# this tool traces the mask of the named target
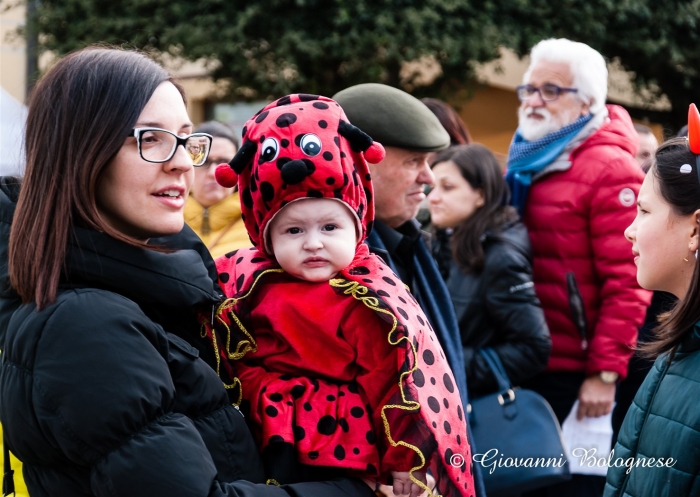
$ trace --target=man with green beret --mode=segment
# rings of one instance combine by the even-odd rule
[[[352,124],[358,127],[386,148],[386,157],[381,163],[369,165],[374,189],[375,217],[374,231],[366,238],[371,251],[383,258],[386,262],[410,289],[428,317],[451,367],[465,407],[467,403],[466,374],[458,325],[447,288],[423,238],[419,223],[414,219],[425,196],[424,188],[433,184],[434,176],[428,164],[429,153],[442,150],[450,146],[450,137],[437,118],[422,102],[405,92],[389,86],[371,83],[353,86],[338,93],[333,97],[341,106]],[[484,495],[478,467],[474,467],[475,495]]]

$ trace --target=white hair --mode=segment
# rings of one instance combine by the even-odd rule
[[[604,108],[607,95],[608,72],[605,60],[601,54],[586,44],[562,38],[542,40],[533,47],[530,54],[531,59],[529,67],[524,76],[523,81],[527,83],[535,65],[542,60],[567,63],[570,67],[573,78],[573,86],[579,90],[576,94],[579,99],[588,105],[592,114],[596,114]]]

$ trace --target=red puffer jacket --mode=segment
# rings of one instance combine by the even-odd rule
[[[642,324],[652,294],[638,287],[630,243],[624,237],[624,231],[636,216],[636,198],[644,176],[634,159],[638,140],[629,115],[622,107],[607,106],[610,120],[570,153],[571,169],[549,173],[534,182],[530,190],[523,220],[529,230],[534,258],[533,266],[535,287],[542,304],[552,340],[552,349],[547,371],[582,371],[589,375],[602,371],[613,371],[625,378],[632,345],[636,343],[637,327]],[[571,304],[579,292],[586,313],[577,313]]]

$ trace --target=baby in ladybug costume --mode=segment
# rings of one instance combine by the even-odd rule
[[[316,95],[294,94],[271,103],[245,123],[242,147],[229,164],[218,167],[216,177],[224,187],[239,186],[244,221],[254,247],[233,252],[217,260],[220,283],[228,299],[207,320],[206,332],[220,356],[235,369],[236,382],[226,386],[239,391],[241,410],[246,414],[260,446],[271,484],[291,483],[296,479],[324,478],[346,471],[370,481],[393,484],[394,494],[415,496],[426,491],[431,495],[470,496],[474,494],[465,416],[454,378],[428,320],[400,279],[363,242],[373,227],[374,207],[368,162],[377,163],[384,158],[384,148],[351,124],[336,101]],[[436,482],[434,490],[425,483],[428,469]]]

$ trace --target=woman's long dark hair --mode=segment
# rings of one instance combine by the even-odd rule
[[[60,60],[36,85],[29,98],[26,128],[26,170],[11,230],[9,248],[10,282],[25,303],[34,301],[39,309],[55,301],[58,285],[65,262],[67,248],[74,224],[106,233],[129,244],[147,247],[144,243],[119,232],[107,225],[97,211],[96,191],[99,179],[123,145],[143,109],[160,83],[172,80],[168,72],[143,54],[131,51],[99,47],[80,50]]]
[[[647,174],[653,174],[661,196],[671,207],[673,213],[679,216],[689,216],[700,208],[700,184],[696,170],[696,156],[689,150],[687,138],[674,138],[662,144],[656,152],[654,162]],[[700,259],[696,259],[690,285],[684,299],[678,301],[672,310],[660,316],[660,324],[654,331],[655,339],[638,347],[641,355],[652,359],[662,353],[674,351],[684,337],[700,319]],[[680,173],[680,167],[685,164],[690,164],[694,170],[689,174]]]
[[[482,238],[488,229],[497,233],[504,224],[518,219],[517,211],[511,206],[507,205],[509,196],[507,185],[503,177],[500,165],[491,151],[480,143],[452,147],[439,154],[433,162],[433,167],[442,162],[451,161],[457,166],[462,176],[473,188],[482,192],[484,205],[479,208],[467,219],[455,228],[451,240],[452,255],[454,260],[464,272],[481,272],[484,264],[484,254]]]
[[[464,145],[472,143],[472,139],[465,123],[456,111],[449,105],[441,100],[432,98],[423,98],[421,101],[425,104],[438,119],[449,135],[452,145]]]

